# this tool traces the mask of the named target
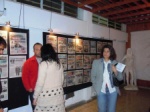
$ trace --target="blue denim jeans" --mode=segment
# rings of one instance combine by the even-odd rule
[[[116,108],[117,98],[118,95],[116,91],[112,93],[109,93],[109,91],[107,87],[106,89],[106,93],[104,93],[100,92],[97,98],[98,102],[98,112],[116,112]]]
[[[34,111],[35,107],[35,105],[33,105],[33,96],[34,92],[29,92],[30,101],[31,101],[32,110]]]

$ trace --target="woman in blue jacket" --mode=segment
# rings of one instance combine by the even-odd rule
[[[104,45],[101,52],[101,58],[93,61],[91,73],[91,80],[94,88],[97,94],[98,106],[98,111],[101,112],[114,112],[116,111],[116,107],[117,97],[119,92],[119,88],[115,86],[114,87],[113,80],[113,75],[115,75],[115,76],[118,80],[122,80],[123,78],[122,74],[116,70],[116,67],[114,65],[118,62],[114,59],[116,59],[116,55],[115,51],[113,47],[109,45]]]

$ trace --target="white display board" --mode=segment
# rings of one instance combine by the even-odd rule
[[[131,35],[131,48],[132,48],[135,59],[135,67],[136,71],[137,79],[148,80],[150,80],[150,30],[146,30],[148,31],[144,31],[132,32]]]

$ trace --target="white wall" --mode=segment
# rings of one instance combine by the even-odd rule
[[[91,38],[94,37],[100,38],[101,37],[105,37],[105,39],[111,39],[114,40],[114,46],[120,57],[121,58],[124,53],[125,49],[125,45],[119,42],[122,41],[126,41],[127,37],[127,34],[118,30],[110,29],[106,27],[98,25],[93,24],[92,21],[92,13],[91,13],[87,11],[83,11],[83,20],[79,20],[71,17],[62,15],[57,13],[52,12],[52,21],[51,26],[56,33],[60,33],[74,35],[77,31],[82,36]],[[12,26],[29,29],[30,34],[30,38],[29,47],[30,48],[29,55],[32,56],[33,54],[32,50],[33,51],[32,47],[34,43],[38,42],[43,43],[42,38],[42,32],[47,32],[47,31],[50,27],[50,22],[51,12],[34,7],[26,5],[23,6],[16,2],[13,2],[6,0],[5,1],[6,12],[4,16],[0,17],[0,25],[4,25],[6,21],[10,21]],[[93,89],[90,87],[82,90],[76,91],[74,97],[66,101],[66,106],[79,102],[83,100],[89,100],[94,94]],[[11,112],[31,112],[31,108],[30,105],[8,111]],[[24,19],[23,17],[23,10],[21,11],[20,26],[19,25],[19,20],[20,8],[24,9]],[[25,23],[24,25],[23,23],[23,18]],[[110,38],[109,37],[110,34]]]
[[[135,57],[135,64],[136,74],[138,79],[146,80],[150,80],[150,30],[146,30],[148,31],[141,31],[135,32],[131,32],[131,47],[133,51],[133,53]]]

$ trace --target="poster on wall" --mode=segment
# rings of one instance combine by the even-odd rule
[[[8,80],[6,79],[1,79],[2,91],[2,93],[0,95],[0,99],[1,101],[5,101],[8,100]]]
[[[10,44],[10,54],[27,54],[27,34],[25,33],[11,32],[9,32],[9,38],[10,42],[9,40]]]
[[[96,41],[90,41],[90,44],[91,48],[90,46],[91,50],[90,48],[91,53],[96,53]]]
[[[68,55],[68,70],[73,69],[75,69],[75,55]]]
[[[83,71],[84,70],[75,70],[75,74],[74,72],[75,77],[74,81],[75,85],[82,84]]]
[[[46,43],[48,43],[52,45],[56,53],[57,51],[57,36],[51,35],[46,35]]]
[[[8,55],[0,55],[0,77],[3,78],[7,78],[8,76]]]
[[[91,70],[90,69],[86,69],[85,71],[84,69],[83,78],[83,83],[91,82],[90,81],[90,76]]]
[[[67,72],[64,72],[64,78],[63,87],[66,87],[67,85]]]
[[[67,53],[67,38],[63,37],[58,37],[58,53]]]
[[[90,60],[91,56],[89,55],[84,55],[84,69],[89,68],[91,68],[91,64]]]
[[[107,42],[103,42],[102,45],[102,47],[108,44]]]
[[[83,40],[83,52],[86,53],[90,53],[90,41],[88,40]]]
[[[76,69],[79,69],[83,68],[83,55],[76,55]]]
[[[103,42],[99,41],[97,41],[97,53],[101,53],[101,51],[103,46]]]
[[[93,61],[98,58],[95,56],[97,55],[91,55],[91,59],[90,57],[91,61],[90,60],[91,64],[92,66]]]
[[[68,38],[68,53],[70,54],[74,54],[75,52],[75,39],[71,38]]]
[[[83,40],[81,39],[76,39],[76,53],[83,53]]]
[[[22,73],[22,69],[23,65],[26,60],[26,56],[9,56],[9,78],[12,78],[21,77]]]
[[[74,75],[74,71],[67,71],[67,88],[68,86],[72,86],[76,83],[74,83],[75,76]]]
[[[107,44],[113,46],[112,42],[108,42]]]
[[[8,35],[7,37],[7,32],[8,31],[0,30],[0,36],[3,37],[6,42],[7,45],[7,39]],[[6,47],[3,52],[3,54],[7,54],[7,48],[9,47]]]
[[[67,70],[67,54],[58,54],[58,57],[63,66],[63,69],[66,70]]]

